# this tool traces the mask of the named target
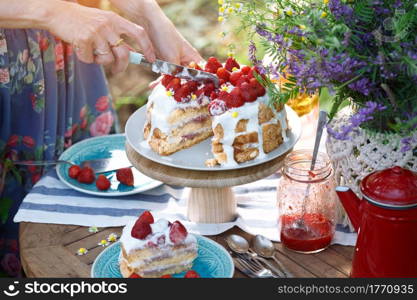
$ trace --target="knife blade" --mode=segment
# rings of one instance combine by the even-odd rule
[[[159,73],[166,74],[185,79],[203,82],[213,82],[217,88],[219,86],[219,80],[217,76],[211,73],[205,72],[200,70],[189,68],[164,61],[160,60],[156,60],[152,63],[146,60],[146,59],[141,53],[130,51],[129,56],[129,62],[134,64],[143,65],[151,69],[155,73]]]

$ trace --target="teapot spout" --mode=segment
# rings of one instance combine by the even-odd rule
[[[350,188],[344,186],[340,186],[336,188],[336,192],[340,200],[348,215],[350,220],[356,231],[358,231],[360,226],[360,211],[359,209],[360,205],[360,201],[361,201],[357,196]]]

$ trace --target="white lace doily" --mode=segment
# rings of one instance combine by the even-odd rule
[[[404,138],[397,134],[387,134],[375,133],[359,128],[351,133],[349,140],[338,140],[328,135],[326,143],[327,152],[333,164],[336,181],[339,185],[344,185],[349,187],[359,195],[360,195],[359,185],[362,179],[367,175],[375,171],[392,167],[397,165],[408,169],[417,172],[417,155],[413,155],[413,149],[417,147],[417,131],[413,137],[414,141],[410,151],[405,152],[401,152],[402,144],[400,139]],[[334,130],[339,131],[343,125],[348,123],[352,112],[350,108],[345,108],[339,112],[337,116],[332,121],[330,125]],[[350,224],[344,212],[340,223],[346,224]]]

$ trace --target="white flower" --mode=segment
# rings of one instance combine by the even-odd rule
[[[111,233],[107,238],[108,243],[109,242],[113,242],[117,241],[118,237],[119,236],[115,233]]]

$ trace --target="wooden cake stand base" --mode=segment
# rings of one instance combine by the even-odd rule
[[[284,158],[289,151],[281,156],[270,161],[256,166],[241,169],[220,171],[200,171],[190,170],[166,166],[150,160],[140,155],[126,142],[126,150],[127,156],[134,167],[144,174],[154,179],[168,184],[187,187],[191,188],[188,198],[188,209],[187,216],[191,221],[199,223],[223,223],[232,221],[236,218],[237,204],[231,187],[248,183],[270,176],[281,168]]]

